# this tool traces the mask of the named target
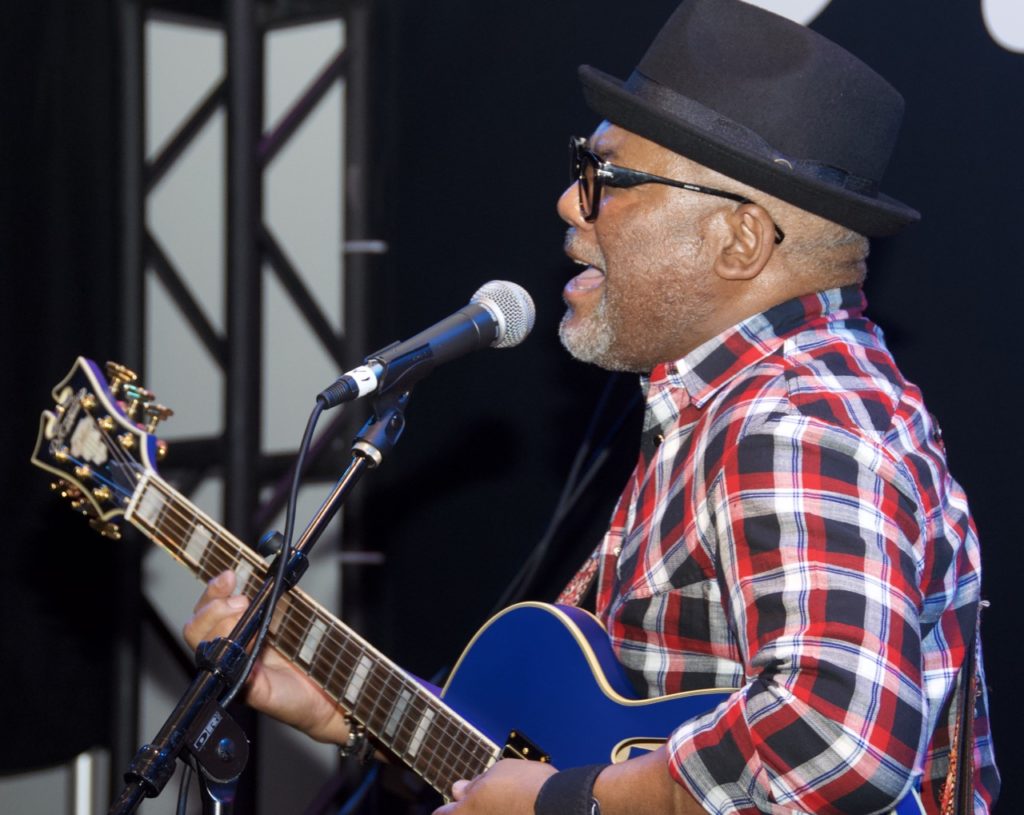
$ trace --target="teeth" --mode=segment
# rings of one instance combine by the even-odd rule
[[[591,265],[586,262],[582,260],[574,258],[573,257],[573,262],[577,264],[578,265],[586,267],[586,266]]]

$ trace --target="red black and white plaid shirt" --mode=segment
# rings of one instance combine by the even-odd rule
[[[601,547],[597,605],[619,658],[639,690],[651,696],[709,687],[738,688],[718,709],[680,725],[669,741],[671,772],[711,813],[866,813],[886,810],[918,781],[928,812],[936,811],[947,769],[951,693],[975,623],[980,587],[979,545],[963,492],[947,471],[940,431],[922,403],[920,391],[900,375],[878,329],[863,316],[864,296],[855,286],[789,301],[736,326],[675,363],[658,366],[646,380],[647,402],[641,457]],[[992,752],[985,693],[978,700],[976,724],[976,812],[988,812],[999,783]]]

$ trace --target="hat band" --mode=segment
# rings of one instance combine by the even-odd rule
[[[878,182],[849,172],[844,169],[809,159],[791,158],[773,147],[754,131],[725,117],[697,101],[683,95],[634,70],[624,85],[624,89],[675,117],[708,134],[711,139],[726,143],[745,152],[756,154],[782,167],[824,183],[868,197],[877,198],[880,191]]]

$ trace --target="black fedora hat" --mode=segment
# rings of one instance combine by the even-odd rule
[[[579,70],[587,104],[605,119],[712,169],[869,237],[891,234],[920,218],[915,210],[879,192],[900,126],[904,105],[901,95],[878,74],[839,46],[802,25],[739,0],[684,0],[666,23],[630,77],[624,82],[585,64]]]

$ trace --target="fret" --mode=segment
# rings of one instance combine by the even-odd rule
[[[358,718],[375,733],[381,734],[387,718],[387,713],[397,694],[390,686],[394,673],[388,666],[376,662],[371,668],[367,683],[367,687],[373,690],[373,694],[364,694],[355,710]],[[359,715],[360,708],[367,711],[363,717]],[[369,702],[369,709],[366,708],[365,702]]]
[[[397,698],[392,706],[389,714],[383,728],[383,733],[393,741],[413,697],[411,692],[408,688],[404,688],[399,691]]]
[[[165,504],[165,498],[151,481],[145,487],[138,504],[135,509],[135,516],[148,525],[152,529],[156,528],[158,518]]]
[[[471,741],[467,742],[460,742],[454,750],[456,760],[455,765],[457,776],[460,778],[472,778],[476,774],[475,769],[478,765],[478,761],[475,755],[475,745]]]
[[[447,790],[453,782],[461,777],[455,770],[459,745],[457,738],[458,732],[453,730],[453,722],[446,717],[441,720],[441,726],[433,743],[435,772],[436,776]]]
[[[255,564],[241,556],[234,570],[236,579],[234,594],[243,594],[248,596],[248,585],[255,572]]]
[[[297,656],[300,661],[307,665],[310,665],[316,652],[320,645],[323,636],[326,630],[326,625],[323,620],[314,617],[302,640],[302,645]]]
[[[449,724],[443,715],[438,723],[434,723],[426,739],[427,743],[424,758],[425,774],[430,777],[435,788],[443,789],[447,787],[448,773],[445,772],[443,759],[445,755],[439,750],[440,736]]]
[[[485,743],[476,738],[474,751],[475,755],[475,763],[469,777],[475,777],[490,768],[497,761],[500,756],[500,751],[489,742]]]
[[[231,566],[230,554],[225,552],[216,545],[220,542],[215,538],[211,538],[212,545],[208,545],[197,562],[197,576],[206,583],[222,571]]]
[[[413,754],[417,751],[412,749],[417,731],[428,708],[427,692],[414,680],[408,679],[403,693],[408,693],[409,699],[403,716],[398,725],[392,748],[397,755]]]
[[[347,686],[344,694],[344,698],[354,709],[361,696],[362,689],[370,673],[372,666],[372,662],[366,654],[363,654],[358,661]],[[360,720],[366,722],[361,717]]]
[[[324,678],[322,685],[325,691],[335,699],[340,701],[355,663],[354,657],[349,655],[350,649],[353,653],[359,653],[351,648],[351,643],[343,638],[337,630],[330,629],[328,636],[331,647],[321,658],[322,663],[327,661],[324,656],[330,655],[330,666],[324,665]]]
[[[415,759],[429,730],[435,716],[435,711],[428,706],[421,712],[405,752],[411,759]]]
[[[212,532],[207,528],[199,524],[197,519],[193,519],[191,532],[188,534],[186,544],[183,551],[195,564],[200,564],[212,539]]]
[[[291,605],[289,596],[286,594],[279,599],[269,626],[269,633],[278,639],[281,629],[287,629],[287,622],[286,618],[290,611]],[[279,650],[286,644],[282,638]],[[294,656],[294,651],[288,655]]]

